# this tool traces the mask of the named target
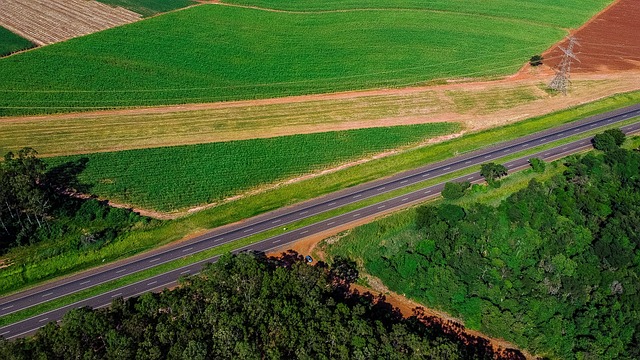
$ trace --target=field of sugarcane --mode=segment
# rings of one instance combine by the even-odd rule
[[[81,181],[91,186],[91,194],[140,207],[168,211],[214,202],[253,188],[308,173],[364,156],[458,131],[461,126],[453,123],[433,123],[427,124],[330,132],[185,146],[155,148],[62,157],[47,159],[52,166],[85,158],[87,167],[80,175]]]
[[[552,1],[493,1],[485,9],[486,1],[443,1],[420,4],[406,0],[387,8],[364,9],[361,1],[351,2],[349,6],[332,1],[321,7],[347,8],[347,10],[281,12],[219,4],[208,4],[166,14],[0,60],[0,116],[93,110],[142,106],[264,98],[371,88],[412,86],[451,79],[478,77],[490,78],[514,72],[533,55],[542,52],[566,34],[566,28],[579,25],[609,2],[608,0],[568,1],[559,5]],[[305,1],[296,6],[303,7],[313,2]]]

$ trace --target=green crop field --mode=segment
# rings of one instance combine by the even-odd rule
[[[187,0],[97,0],[106,4],[123,7],[142,15],[146,17],[173,10],[183,8],[197,3],[195,1]]]
[[[114,200],[149,208],[167,211],[216,201],[248,189],[288,178],[366,155],[422,141],[430,137],[451,133],[459,130],[459,125],[450,123],[428,124],[331,132],[185,146],[146,149],[54,158],[48,161],[53,165],[84,158],[88,159],[87,167],[80,177],[83,182],[92,185],[92,193]]]
[[[14,52],[30,48],[34,46],[31,42],[19,36],[8,30],[3,27],[0,27],[0,57],[10,54]]]
[[[566,28],[583,22],[609,1],[568,2],[561,18],[536,1],[523,8],[512,1],[500,0],[507,7],[492,15],[491,10],[478,10],[485,1],[453,2],[459,7],[470,2],[468,12],[421,9],[391,9],[306,13],[277,12],[220,5],[202,5],[152,18],[0,60],[0,115],[31,114],[151,105],[220,101],[339,91],[367,88],[417,85],[440,79],[499,76],[516,71],[532,55],[543,51],[566,34]],[[528,20],[519,12],[532,13]]]

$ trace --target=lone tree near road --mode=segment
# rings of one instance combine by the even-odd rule
[[[542,65],[543,63],[543,56],[539,55],[535,55],[530,58],[529,63],[532,67],[536,67]]]
[[[480,174],[484,177],[486,181],[490,184],[494,183],[498,179],[507,175],[507,168],[500,164],[491,163],[481,164],[481,169]]]

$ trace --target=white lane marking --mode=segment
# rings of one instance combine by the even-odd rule
[[[153,285],[157,283],[157,281],[153,281],[147,284],[147,286],[149,286]]]
[[[586,142],[588,141],[583,141],[578,144],[582,145],[588,143]]]
[[[253,230],[253,228],[250,228],[243,231],[243,233],[245,233],[249,232]]]
[[[81,285],[85,285],[91,282],[90,280],[86,281],[83,282],[79,284]]]
[[[506,167],[509,168],[513,167],[515,165],[513,164],[507,164]]]
[[[121,273],[127,270],[125,269],[121,269],[115,272],[117,273]]]
[[[431,190],[428,190],[423,193],[426,194],[427,194],[431,192]]]
[[[160,260],[160,258],[156,258],[149,260],[150,263],[153,262]]]
[[[111,298],[114,298],[122,295],[122,293],[118,293],[116,294],[111,296]]]
[[[40,323],[48,320],[50,318],[44,318],[38,321]]]
[[[354,214],[353,217],[357,217],[360,216],[360,213],[356,213],[358,214]]]
[[[277,219],[277,220],[272,221],[272,223],[277,223],[281,221],[281,219]]]
[[[303,215],[309,212],[307,211],[302,211],[304,212],[300,212],[299,215]]]
[[[525,147],[529,146],[529,144],[522,144],[521,147]]]
[[[469,180],[470,180],[474,178],[474,176],[471,176],[466,179]]]
[[[182,272],[181,273],[181,274],[185,274],[190,272],[192,270],[186,270]]]
[[[445,171],[450,169],[450,167],[447,167],[442,170],[446,170]]]
[[[44,294],[43,293],[42,297],[47,297],[53,294],[53,292],[48,292],[50,293]]]
[[[561,149],[564,150],[568,149],[568,146],[564,147]]]
[[[182,251],[182,252],[186,252],[191,250],[194,248],[191,247],[183,250]]]
[[[403,201],[403,202],[408,200],[408,198],[404,198],[400,200]]]
[[[595,127],[596,125],[597,124],[592,124],[588,127]]]
[[[560,137],[563,135],[560,133],[555,135],[556,137]]]
[[[310,231],[306,230],[302,232],[300,232],[300,236],[301,235],[305,234],[309,232]]]
[[[358,195],[354,195],[353,198],[357,198],[363,196],[360,194],[356,194]]]
[[[333,203],[329,203],[328,206],[331,206],[336,204],[336,202],[331,202]]]
[[[378,187],[378,191],[381,191],[385,189],[387,187],[384,186],[379,188]]]
[[[335,224],[335,222],[331,222],[326,224],[328,225],[326,226],[329,226],[333,224]]]
[[[487,155],[485,155],[484,158],[487,158],[491,157],[491,154]]]
[[[467,160],[469,161],[465,161],[465,164],[467,164],[471,163],[471,160]]]
[[[399,183],[402,184],[409,182],[408,181],[408,180],[404,180]]]
[[[547,139],[543,138],[539,140],[539,142],[543,142]]]
[[[506,149],[502,151],[506,153],[509,152],[510,150],[511,149]]]
[[[550,155],[550,153],[548,152],[543,155],[546,156]]]
[[[275,240],[271,241],[274,243],[278,243],[283,239],[277,239]]]
[[[10,305],[10,306],[3,307],[2,310],[6,310],[14,307],[14,305]]]
[[[220,237],[220,238],[214,240],[213,242],[216,242],[221,241],[225,238],[224,237]]]
[[[12,331],[6,331],[2,333],[0,333],[0,336],[3,336],[11,332]]]
[[[431,174],[427,173],[425,174],[423,174],[422,177],[427,177]]]
[[[386,207],[386,205],[380,205],[382,206],[378,206],[377,209],[381,209]]]

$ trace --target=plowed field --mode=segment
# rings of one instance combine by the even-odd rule
[[[640,69],[640,3],[636,0],[619,0],[613,4],[590,21],[573,33],[580,43],[574,50],[580,62],[576,62],[572,67],[572,72],[595,72]],[[563,52],[555,46],[544,55],[547,65],[556,66],[561,59]],[[558,45],[566,48],[566,40]]]

